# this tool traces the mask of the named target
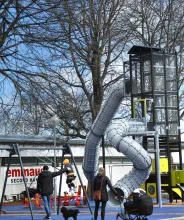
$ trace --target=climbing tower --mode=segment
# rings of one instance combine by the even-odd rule
[[[177,156],[179,161],[179,169],[182,170],[181,146],[180,129],[179,110],[178,87],[177,58],[177,53],[168,53],[165,49],[141,46],[134,46],[128,51],[130,61],[124,62],[124,76],[125,80],[130,82],[132,113],[132,117],[137,118],[144,117],[147,122],[147,129],[154,130],[156,125],[159,131],[159,135],[160,159],[164,159],[166,170],[161,171],[161,182],[164,189],[169,193],[170,201],[171,203],[173,200],[173,185],[172,181],[173,155]],[[142,146],[149,152],[155,153],[154,137],[147,136],[142,138]],[[145,184],[148,185],[152,183],[156,184],[157,172],[156,167],[152,172],[149,178]],[[155,160],[153,157],[153,167],[156,166]]]

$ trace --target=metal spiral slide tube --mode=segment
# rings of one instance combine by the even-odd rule
[[[124,196],[127,197],[129,196],[131,192],[132,192],[142,184],[144,183],[147,178],[148,178],[151,171],[151,159],[147,152],[144,150],[142,146],[129,136],[125,136],[129,133],[136,135],[136,133],[139,134],[145,131],[145,127],[144,123],[133,121],[127,121],[122,119],[111,123],[108,128],[107,131],[107,137],[111,143],[114,148],[125,155],[132,161],[133,165],[133,167],[131,171],[126,175],[119,180],[113,187],[117,189],[119,192],[123,192]],[[109,204],[112,206],[116,206],[120,204],[114,199],[114,194],[110,191],[108,192],[109,196]]]
[[[117,84],[113,87],[112,91],[102,107],[95,121],[92,126],[91,130],[88,134],[86,141],[84,160],[83,168],[85,176],[89,181],[96,173],[98,168],[99,150],[99,146],[101,139],[102,135],[106,132],[107,137],[113,146],[117,151],[121,152],[128,157],[132,161],[133,165],[133,169],[126,175],[119,180],[114,186],[116,189],[126,197],[135,189],[145,182],[148,177],[151,170],[151,159],[147,152],[143,149],[141,145],[131,138],[130,135],[134,134],[135,135],[145,131],[146,127],[143,122],[139,122],[134,120],[130,121],[123,120],[119,120],[111,121],[119,106],[124,97],[124,87],[122,82],[121,84]],[[109,193],[109,204],[112,206],[119,206],[119,204],[114,198],[114,196],[110,190]]]
[[[87,136],[86,140],[86,144],[85,148],[84,157],[83,167],[84,173],[87,179],[90,180],[92,176],[94,176],[96,173],[98,169],[99,149],[100,142],[102,137],[106,130],[113,117],[119,106],[121,102],[124,97],[124,88],[123,83],[119,84],[116,84],[105,103],[101,108],[101,109],[94,122],[90,131]]]

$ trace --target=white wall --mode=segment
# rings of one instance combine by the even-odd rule
[[[5,194],[6,195],[18,194],[25,190],[25,186],[23,181],[23,177],[22,176],[18,176],[14,177],[10,176],[7,178],[7,182]],[[25,174],[26,181],[28,188],[31,184],[31,188],[36,186],[37,180],[33,181],[30,179],[34,179],[35,176],[32,176]],[[62,195],[64,191],[68,191],[68,188],[66,184],[66,178],[65,174],[63,174],[62,179]],[[82,180],[84,185],[87,185],[87,181],[82,171],[82,166],[77,166],[78,169]],[[5,178],[6,171],[6,167],[1,167],[0,170],[0,176],[1,180],[4,180]],[[28,170],[42,168],[40,166],[28,167],[27,166],[23,168]],[[59,194],[59,189],[60,177],[59,175],[57,178],[56,176],[57,182],[57,191]],[[4,185],[4,181],[0,181],[0,195],[2,195],[3,185]],[[75,178],[74,182],[76,185],[80,185],[80,182],[78,177]],[[20,171],[20,167],[15,167],[11,168],[10,166],[10,169],[11,171],[16,169]],[[51,171],[55,171],[53,167],[49,167],[50,172]],[[31,183],[32,182],[32,185]]]
[[[124,166],[120,165],[116,164],[118,165],[106,165],[106,174],[110,179],[112,183],[113,184],[114,184],[127,173],[132,169],[132,166],[127,166],[129,165]],[[23,181],[23,177],[21,176],[12,177],[12,175],[11,174],[8,178],[6,188],[5,195],[9,195],[18,194],[25,190],[25,186]],[[82,169],[82,165],[77,165],[77,168],[79,172],[83,185],[87,186],[87,182],[88,182],[84,174]],[[66,178],[65,174],[63,174],[62,179],[62,185],[61,194],[62,196],[64,191],[68,191],[68,188],[66,182]],[[25,177],[27,181],[27,186],[29,187],[31,185],[31,188],[36,186],[36,180],[31,184],[31,179],[32,177],[33,180],[34,176],[26,175],[25,173]],[[1,167],[0,170],[0,176],[1,180],[4,180],[5,178],[6,171],[6,167]],[[77,176],[74,182],[76,186],[81,185],[81,184],[76,171],[76,176]],[[30,170],[43,168],[39,166],[29,167],[27,166],[23,168]],[[59,192],[60,176],[56,177],[57,181],[57,195]],[[0,181],[0,196],[1,198],[4,182],[4,181]],[[10,167],[11,171],[16,169],[20,170],[20,167]],[[55,171],[53,167],[49,167],[50,172],[51,171]],[[19,182],[22,181],[21,183]]]
[[[112,183],[113,184],[114,184],[132,169],[132,165],[124,164],[107,164],[106,167],[106,174],[110,179]],[[51,147],[51,150],[24,150],[20,152],[22,158],[23,157],[25,156],[30,157],[47,157],[54,156],[54,152]],[[11,183],[10,177],[9,176],[6,188],[5,195],[17,194],[20,193],[25,190],[25,188],[24,183]],[[74,157],[84,155],[84,146],[74,146],[72,147],[71,147]],[[118,152],[113,148],[109,147],[109,148],[105,150],[105,153],[106,157],[120,156],[120,157],[124,156],[124,155]],[[6,167],[0,167],[0,198],[2,194],[2,193],[5,175],[6,171]],[[77,165],[83,184],[87,186],[87,180],[83,173],[82,165]],[[61,195],[62,193],[62,196],[64,191],[68,191],[68,188],[66,184],[66,177],[67,176],[63,175],[62,182],[62,186]],[[8,151],[2,149],[0,153],[1,157],[8,157],[9,155]],[[174,164],[178,162],[179,158],[177,154],[173,153]],[[78,177],[74,180],[74,182],[77,186],[81,184]],[[57,157],[62,155],[62,150],[57,150],[56,153]],[[59,192],[59,183],[60,179],[61,178],[57,177],[57,192]],[[24,169],[27,168],[42,168],[42,166],[35,166],[33,167],[29,166],[25,166]],[[18,167],[11,166],[10,169],[16,169],[14,168],[20,169],[20,166]],[[50,167],[50,171],[54,171],[54,167]],[[184,150],[182,150],[183,159],[184,157]],[[30,186],[30,181],[28,181],[27,185]],[[34,185],[34,182],[31,186],[36,185],[36,181]],[[102,155],[102,152],[99,154]],[[99,165],[102,166],[102,164]]]

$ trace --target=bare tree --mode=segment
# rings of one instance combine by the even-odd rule
[[[32,54],[29,48],[29,44],[35,41],[29,42],[28,43],[27,34],[35,22],[32,16],[43,11],[36,3],[36,1],[22,1],[6,0],[0,2],[0,88],[1,96],[0,103],[2,112],[2,116],[7,115],[4,119],[9,121],[13,119],[14,123],[10,123],[11,125],[13,124],[16,128],[16,124],[20,119],[23,110],[17,110],[17,105],[21,106],[23,94],[31,95],[28,86],[30,82],[34,83],[39,77],[44,78],[44,74],[40,71],[40,67],[36,67],[35,58]],[[15,114],[17,118],[17,122],[13,118],[15,119]],[[12,91],[14,91],[14,95],[12,95]]]
[[[27,112],[30,108],[25,105],[29,103],[36,109],[38,104],[42,109],[41,114],[43,120],[52,116],[52,114],[56,114],[61,118],[60,131],[68,136],[85,138],[92,122],[95,118],[99,110],[105,94],[109,92],[109,87],[114,83],[123,78],[122,53],[134,44],[142,44],[151,46],[166,47],[171,52],[177,49],[180,57],[179,67],[180,77],[180,86],[182,89],[183,77],[182,55],[183,53],[183,21],[182,0],[172,1],[147,1],[141,0],[131,1],[89,0],[91,1],[82,0],[62,1],[58,0],[52,1],[39,0],[37,1],[4,1],[0,6],[1,11],[0,58],[1,66],[0,70],[1,76],[1,91],[3,91],[4,79],[8,79],[14,84],[16,91],[19,95],[22,108]],[[31,102],[27,101],[30,95]],[[38,122],[39,127],[43,122]]]
[[[184,114],[183,107],[184,109],[183,100],[183,76],[184,78],[183,72],[184,68],[183,64],[184,44],[183,45],[184,31],[184,24],[183,26],[184,18],[184,10],[183,12],[184,2],[181,0],[173,0],[163,1],[159,0],[155,1],[147,0],[138,0],[134,1],[130,1],[127,5],[128,10],[124,13],[124,18],[128,21],[124,24],[128,27],[132,29],[132,33],[131,38],[132,44],[142,44],[142,45],[158,47],[166,49],[167,52],[173,53],[176,51],[178,54],[178,70],[179,76],[178,83],[179,81],[180,104],[180,110],[181,112],[180,119],[183,119]]]
[[[105,89],[123,76],[122,72],[117,71],[113,64],[119,59],[129,35],[128,30],[122,30],[121,15],[124,5],[123,1],[117,0],[112,2],[107,0],[97,1],[86,1],[82,0],[76,1],[41,1],[5,1],[0,5],[2,18],[0,39],[1,49],[1,67],[0,72],[4,79],[8,79],[14,84],[15,90],[19,95],[21,104],[26,100],[22,97],[29,95],[36,99],[43,109],[47,110],[46,104],[57,110],[57,114],[64,121],[62,126],[67,135],[72,134],[85,137],[87,128],[84,122],[94,120],[100,108]],[[34,94],[29,91],[34,90]],[[48,104],[48,100],[53,101]]]
[[[50,49],[50,55],[52,58],[52,63],[45,63],[45,57],[41,57],[39,60],[40,63],[44,63],[45,68],[49,74],[47,77],[53,82],[53,75],[58,84],[61,83],[80,91],[88,101],[90,110],[92,114],[92,119],[94,120],[100,108],[103,97],[103,92],[108,85],[113,83],[122,78],[122,72],[117,72],[112,64],[119,59],[123,51],[129,35],[128,30],[123,30],[123,26],[121,23],[122,11],[124,6],[124,2],[119,0],[113,1],[104,0],[98,1],[87,1],[81,0],[77,1],[63,1],[60,7],[49,9],[45,19],[47,22],[40,26],[42,32],[39,37],[44,36],[43,40],[45,49],[46,50]],[[35,35],[35,38],[38,37],[38,31]],[[43,43],[39,45],[43,47]],[[52,27],[50,24],[53,23]]]

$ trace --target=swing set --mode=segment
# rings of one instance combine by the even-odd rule
[[[19,159],[21,169],[23,180],[25,187],[26,192],[28,201],[27,202],[27,206],[29,206],[30,211],[32,219],[33,220],[34,220],[34,218],[32,206],[29,189],[27,185],[25,176],[24,171],[23,165],[20,153],[21,150],[33,150],[33,148],[27,147],[19,147],[19,145],[17,144],[11,144],[8,148],[4,148],[1,150],[6,150],[9,152],[9,156],[7,168],[4,182],[2,194],[1,198],[0,209],[0,216],[2,210],[3,200],[5,193],[7,183],[8,173],[10,166],[11,159],[13,155],[17,155]],[[63,166],[64,156],[67,154],[71,155],[71,158],[74,165],[81,185],[80,184],[79,192],[81,192],[81,188],[82,188],[84,196],[83,197],[85,200],[85,202],[88,206],[91,214],[93,215],[93,214],[86,191],[86,187],[83,185],[78,169],[76,165],[75,160],[72,153],[71,148],[68,143],[67,143],[62,146],[64,147],[53,147],[52,150],[62,150],[61,168],[62,170]],[[57,198],[57,215],[59,215],[59,206],[63,199],[61,196],[62,179],[62,175],[60,175],[59,194],[59,195]],[[37,150],[51,150],[51,148],[46,147],[42,147],[40,148],[36,147]],[[76,201],[76,205],[79,204],[80,193],[75,197]],[[71,200],[71,195],[70,198]]]

